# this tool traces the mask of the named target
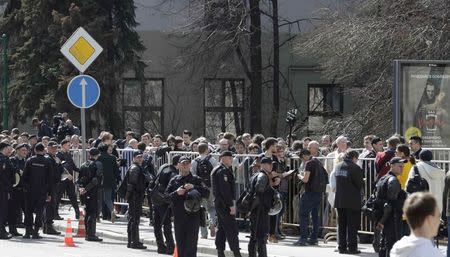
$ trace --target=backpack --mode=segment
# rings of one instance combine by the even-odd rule
[[[426,179],[422,178],[416,165],[414,165],[413,168],[414,172],[414,176],[413,177],[408,179],[407,184],[406,190],[405,191],[409,194],[411,194],[415,192],[424,192],[429,191],[429,185]]]
[[[379,180],[372,193],[366,201],[361,209],[363,215],[367,217],[371,222],[377,223],[381,218],[383,214],[383,208],[385,203],[386,191],[386,187],[389,176],[384,176],[383,178]],[[380,183],[379,185],[377,184]]]
[[[250,180],[250,184],[241,194],[238,199],[236,203],[236,211],[240,213],[246,215],[252,210],[255,205],[254,203],[255,195],[255,191],[256,177],[258,176],[259,172],[253,175]]]
[[[318,159],[314,158],[310,161],[314,161],[319,168],[314,175],[314,180],[312,185],[315,191],[318,192],[325,192],[327,184],[329,184],[329,178],[328,174],[326,170]]]
[[[202,160],[198,159],[194,159],[197,163],[197,173],[196,175],[200,177],[208,188],[211,187],[211,172],[213,169],[214,168],[210,161],[210,160],[212,156],[210,154],[203,159]]]
[[[124,178],[121,182],[116,191],[117,195],[121,198],[125,198],[127,191],[127,186],[128,182],[129,172],[127,172]]]

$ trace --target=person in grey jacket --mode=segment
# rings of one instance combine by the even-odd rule
[[[398,181],[397,176],[403,172],[403,166],[406,160],[404,160],[399,157],[395,157],[390,160],[390,171],[380,179],[376,186],[377,194],[377,198],[384,202],[382,218],[378,222],[376,228],[377,229],[382,231],[379,255],[381,257],[388,257],[393,246],[400,238],[400,227],[402,216],[402,209],[403,203],[406,198],[406,193],[401,188],[400,182]]]
[[[361,191],[364,185],[363,174],[362,170],[356,163],[358,160],[359,153],[355,150],[350,150],[345,154],[344,161],[338,164],[335,169],[336,185],[336,190],[334,206],[337,210],[338,214],[338,219],[339,253],[344,253],[357,254],[361,252],[357,248],[357,233],[360,222],[362,201]]]

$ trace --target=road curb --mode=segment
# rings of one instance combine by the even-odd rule
[[[97,229],[97,236],[101,237],[125,242],[127,244],[128,240],[127,236],[114,233],[106,232],[98,229],[98,226]],[[198,246],[197,248],[197,252],[200,253],[212,255],[217,255],[217,250],[214,248],[206,247],[202,246]],[[143,243],[148,245],[157,246],[156,241],[153,239],[140,239]],[[54,228],[59,231],[64,235],[66,228],[62,225],[58,224],[54,224]],[[234,256],[232,251],[226,249],[225,254],[228,257],[232,257]],[[248,253],[244,253],[241,248],[241,255],[244,257],[248,257]],[[74,236],[76,233],[77,229],[74,229]]]

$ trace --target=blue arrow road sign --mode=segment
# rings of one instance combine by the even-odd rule
[[[92,77],[88,75],[78,75],[71,80],[67,88],[67,94],[70,101],[73,105],[79,108],[89,108],[96,104],[99,98],[100,94],[100,89],[99,85],[96,80]]]

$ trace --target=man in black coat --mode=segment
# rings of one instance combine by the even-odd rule
[[[9,203],[8,215],[8,219],[9,231],[12,236],[22,236],[22,234],[18,233],[17,230],[18,223],[22,223],[22,212],[25,208],[25,203],[22,178],[21,179],[25,165],[26,158],[28,155],[28,144],[24,143],[16,146],[16,152],[15,156],[10,158],[10,161],[13,168],[15,174],[18,174],[20,180],[18,184],[14,187],[12,189],[11,195]]]
[[[61,175],[63,171],[63,168],[60,160],[55,156],[58,151],[58,144],[54,141],[50,141],[48,145],[47,150],[48,157],[52,165],[52,178],[50,183],[52,183],[52,187],[51,200],[48,202],[46,202],[45,215],[45,222],[43,230],[44,234],[58,235],[62,233],[55,230],[53,226],[53,221],[57,212],[56,205],[57,187],[61,179]]]
[[[142,244],[139,239],[139,227],[140,219],[142,212],[142,206],[145,194],[146,184],[147,180],[146,175],[142,167],[143,159],[143,153],[140,151],[133,151],[133,163],[128,170],[127,191],[125,198],[125,200],[129,203],[127,233],[128,231],[128,243],[127,247],[135,249],[146,249],[147,247]]]
[[[360,222],[360,218],[362,202],[362,191],[364,184],[362,169],[355,163],[358,161],[359,153],[355,150],[350,150],[345,154],[344,161],[336,166],[335,170],[336,184],[336,190],[334,206],[337,210],[338,214],[338,227],[339,245],[338,247],[339,253],[345,253],[356,254],[360,253],[357,247],[357,233]]]
[[[236,213],[235,188],[235,181],[232,169],[231,169],[233,161],[233,155],[231,151],[223,151],[220,156],[220,165],[213,169],[211,176],[212,188],[214,198],[214,202],[218,220],[218,229],[215,242],[218,253],[218,257],[225,257],[225,241],[228,241],[230,247],[235,257],[239,257],[241,256],[240,252],[237,225],[235,217]]]
[[[62,180],[59,185],[58,192],[58,198],[56,202],[57,204],[57,211],[59,208],[59,204],[61,200],[62,195],[66,192],[68,196],[72,206],[74,209],[76,215],[76,219],[79,219],[80,211],[79,213],[79,208],[75,191],[75,185],[73,180],[75,176],[73,172],[79,172],[78,168],[75,164],[73,160],[72,154],[70,152],[71,144],[69,139],[65,139],[61,141],[61,147],[60,151],[56,155],[63,163],[65,171],[62,175]],[[60,215],[56,214],[58,220]]]
[[[169,196],[172,202],[174,217],[175,235],[179,257],[193,257],[197,256],[197,249],[198,235],[200,224],[200,204],[201,198],[207,198],[209,195],[209,190],[199,177],[190,173],[191,160],[183,155],[179,160],[179,175],[175,176],[169,183],[166,192]],[[188,201],[196,203],[192,205],[186,204]],[[199,208],[188,209],[192,206],[198,207]]]
[[[162,203],[154,202],[154,232],[157,245],[157,252],[163,254],[168,254],[172,255],[174,250],[174,241],[172,233],[172,226],[171,219],[173,215],[172,210],[169,203]],[[157,190],[161,193],[164,194],[167,187],[172,178],[178,175],[178,171],[176,167],[178,166],[180,155],[175,155],[172,159],[172,164],[165,164],[160,167],[156,181],[149,186],[153,190]],[[164,238],[165,237],[166,241],[164,243]],[[164,237],[163,236],[163,231],[164,229]]]
[[[0,145],[0,206],[0,239],[10,239],[11,235],[6,232],[5,227],[7,221],[8,213],[8,200],[10,197],[12,191],[12,187],[14,178],[14,172],[11,164],[9,160],[9,154],[11,154],[12,148],[8,143],[1,142]]]
[[[79,186],[80,196],[81,201],[86,205],[86,234],[85,241],[93,241],[100,242],[104,240],[96,236],[96,222],[99,208],[98,203],[98,192],[101,182],[103,175],[103,171],[101,163],[97,160],[101,152],[96,148],[91,148],[89,151],[89,160],[81,166],[80,170],[80,174],[79,178],[77,182]]]
[[[31,235],[33,239],[40,239],[39,230],[42,225],[43,213],[45,202],[49,202],[51,199],[52,185],[51,181],[52,177],[52,165],[50,160],[44,156],[45,148],[41,142],[35,145],[35,154],[37,154],[26,161],[23,175],[23,179],[25,194],[25,203],[26,207],[25,216],[25,222],[26,232],[23,238],[29,239]],[[34,229],[33,226],[33,213],[37,214],[34,221]]]

